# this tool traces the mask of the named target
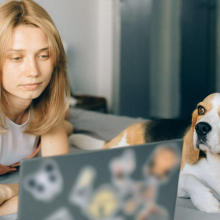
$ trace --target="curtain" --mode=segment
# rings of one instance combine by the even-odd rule
[[[180,108],[180,39],[180,22],[181,0],[153,0],[152,11],[151,33],[150,62],[150,116],[158,118],[174,118],[179,116]]]

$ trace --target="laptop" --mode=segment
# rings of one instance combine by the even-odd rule
[[[183,143],[182,139],[158,142],[134,146],[85,152],[44,158],[34,158],[30,160],[21,161],[20,174],[18,220],[125,220],[143,220],[147,219],[158,220],[170,220],[174,219],[174,215],[180,166],[182,147]]]

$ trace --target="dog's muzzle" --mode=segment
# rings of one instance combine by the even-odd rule
[[[208,123],[204,122],[199,122],[195,127],[195,128],[197,135],[196,147],[197,149],[200,148],[200,144],[207,146],[209,148],[210,148],[207,144],[207,135],[212,129],[212,128]]]
[[[199,122],[195,127],[196,132],[198,136],[198,137],[202,138],[206,136],[212,129],[212,128],[208,123],[204,122]]]

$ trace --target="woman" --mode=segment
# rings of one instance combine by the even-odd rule
[[[67,154],[69,149],[68,141],[64,122],[65,112],[68,107],[69,99],[69,89],[66,70],[66,57],[62,43],[58,32],[53,22],[47,12],[40,6],[33,1],[29,0],[18,1],[14,0],[6,2],[0,6],[0,72],[1,76],[0,91],[0,159],[0,173],[5,173],[14,170],[22,159],[33,157],[41,147],[41,152],[42,156],[51,156],[63,154]],[[0,185],[0,215],[12,213],[17,211],[18,193],[18,184]]]

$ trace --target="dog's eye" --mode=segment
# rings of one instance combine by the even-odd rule
[[[205,108],[201,106],[198,106],[198,113],[199,115],[203,115],[205,112]]]

